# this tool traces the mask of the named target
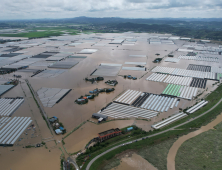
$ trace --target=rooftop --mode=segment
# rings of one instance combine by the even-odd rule
[[[99,133],[99,136],[104,136],[108,134],[110,134],[116,132],[120,132],[120,129],[118,128],[114,129],[112,129]]]

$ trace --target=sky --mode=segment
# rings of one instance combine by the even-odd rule
[[[222,17],[222,0],[0,0],[0,5],[1,13],[0,18],[1,20],[16,19],[29,19],[52,18],[70,18],[82,16],[93,17],[111,17],[134,18],[163,18],[167,17],[178,18],[182,17],[193,18],[218,18]]]

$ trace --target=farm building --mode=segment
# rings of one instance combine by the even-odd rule
[[[105,122],[108,118],[108,116],[101,114],[95,113],[91,116],[94,118],[98,119],[103,118],[103,119]]]
[[[114,129],[112,129],[102,132],[98,134],[99,138],[100,143],[101,142],[107,139],[117,136],[121,134],[121,130],[118,128]]]

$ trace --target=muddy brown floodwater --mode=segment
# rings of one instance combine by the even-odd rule
[[[205,126],[203,126],[198,130],[190,133],[179,138],[172,146],[169,151],[167,158],[167,169],[170,170],[175,170],[175,159],[177,152],[179,148],[185,141],[198,135],[202,133],[203,132],[207,131],[214,128],[218,123],[222,122],[222,114],[221,114],[219,115],[218,115],[216,119],[210,123]]]
[[[98,133],[108,130],[112,128],[122,128],[126,126],[129,126],[133,124],[134,120],[115,120],[117,121],[113,121],[106,123],[104,123],[99,125],[93,124],[95,123],[88,122],[81,127],[70,135],[69,137],[65,139],[65,146],[67,150],[69,153],[73,153],[84,149],[87,143],[92,139],[96,137],[98,137]]]
[[[119,166],[115,168],[111,169],[114,170],[157,170],[157,168],[156,168],[146,160],[139,155],[134,153],[135,154],[131,154],[133,155],[128,157],[128,155],[127,155],[121,159],[121,162]]]
[[[1,165],[0,169],[3,170],[43,170],[47,169],[49,170],[53,169],[55,170],[59,169],[60,163],[60,159],[61,151],[58,149],[54,149],[50,150],[50,152],[43,147],[39,148],[27,148],[27,149],[16,147],[12,147],[14,148],[7,148],[1,149],[0,155]]]
[[[176,58],[180,55],[186,55],[186,53],[175,51],[185,44],[195,44],[188,42],[174,39],[175,45],[169,45],[165,44],[157,45],[148,44],[147,40],[151,34],[143,33],[139,34],[135,33],[124,33],[122,34],[92,34],[88,35],[84,34],[72,36],[72,35],[55,37],[59,41],[50,41],[46,38],[31,40],[27,40],[24,44],[28,43],[41,44],[41,45],[34,45],[24,50],[26,55],[36,55],[49,50],[64,52],[70,52],[76,55],[88,56],[71,69],[67,69],[65,73],[53,78],[30,77],[32,72],[17,72],[0,76],[5,78],[14,79],[13,74],[22,75],[21,82],[23,82],[2,96],[3,97],[14,97],[21,96],[25,98],[24,102],[16,111],[12,116],[22,116],[31,117],[36,128],[36,132],[27,129],[27,136],[24,132],[12,148],[7,148],[0,147],[0,170],[11,169],[21,170],[32,169],[59,169],[59,157],[62,153],[58,148],[62,146],[61,141],[65,135],[58,135],[52,134],[47,126],[25,81],[27,78],[36,93],[41,87],[71,89],[73,90],[58,103],[51,108],[43,107],[48,117],[56,116],[62,122],[68,133],[84,121],[91,119],[92,114],[97,112],[111,102],[117,96],[125,90],[131,89],[157,94],[161,94],[168,84],[161,82],[160,83],[145,80],[152,72],[150,71],[153,67],[158,66],[181,68],[186,69],[189,64],[219,66],[221,62],[221,57],[219,63],[208,63],[201,61],[181,60],[177,63],[162,62],[157,64],[152,62],[157,56],[154,54],[159,53],[160,58],[166,56],[172,51]],[[194,104],[195,100],[190,101],[181,99],[177,108],[175,107],[167,112],[162,113],[148,121],[140,120],[128,120],[114,121],[100,125],[96,125],[89,122],[65,139],[66,145],[68,152],[72,153],[84,148],[87,143],[100,132],[112,128],[120,128],[134,124],[142,128],[147,131],[151,130],[151,125],[178,112],[180,108],[185,108]],[[112,63],[123,64],[124,67],[130,67],[135,65],[125,65],[124,62],[146,62],[147,71],[131,71],[121,70],[117,76],[111,77],[105,76],[103,81],[92,84],[84,80],[85,77],[96,77],[89,75],[102,63]],[[120,83],[115,87],[115,91],[108,94],[101,94],[97,97],[85,105],[78,105],[73,102],[82,95],[88,94],[92,90],[96,88],[113,88],[103,83],[106,81],[115,79]],[[108,44],[114,39],[122,36],[126,38],[130,36],[137,39],[135,45],[126,46],[122,45]],[[33,148],[25,149],[21,147],[29,145],[34,145],[43,141],[46,142],[48,149],[44,148]],[[92,54],[76,54],[84,48],[92,48],[99,50]],[[200,98],[216,88],[212,86],[215,81],[208,81],[207,86],[208,89]],[[125,79],[119,75],[130,74],[137,77],[136,81]],[[29,69],[41,69],[55,70],[46,66],[37,66],[29,65]],[[83,43],[74,47],[64,44],[69,44],[73,41],[78,41]],[[146,58],[129,57],[129,55],[146,55]],[[105,44],[105,46],[93,46],[97,42],[100,44]],[[210,43],[205,46],[217,46]],[[143,74],[147,74],[141,78],[140,78]],[[167,37],[172,35],[163,35]],[[54,47],[59,46],[59,48]]]

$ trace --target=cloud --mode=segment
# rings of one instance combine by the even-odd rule
[[[133,3],[148,3],[155,2],[159,2],[162,0],[126,0],[126,2]]]
[[[1,0],[0,6],[1,12],[0,19],[20,19],[43,18],[63,18],[83,16],[94,17],[123,17],[138,18],[175,17],[220,17],[222,13],[222,0],[31,0]]]

